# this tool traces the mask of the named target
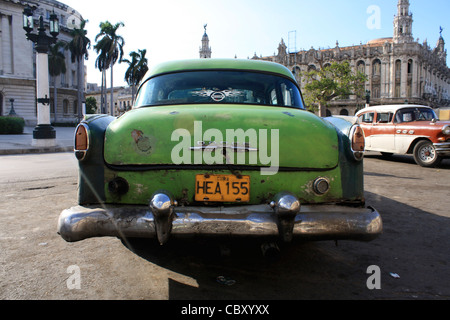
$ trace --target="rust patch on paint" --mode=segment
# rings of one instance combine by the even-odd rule
[[[150,138],[146,137],[142,131],[140,130],[133,130],[131,134],[132,137],[138,149],[143,152],[150,152],[152,148]]]

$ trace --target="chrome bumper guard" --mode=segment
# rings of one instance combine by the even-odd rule
[[[450,157],[450,142],[447,142],[443,143],[435,143],[434,146],[436,150],[436,151],[439,156]]]
[[[382,233],[382,220],[379,213],[371,207],[363,208],[358,208],[336,205],[300,205],[299,201],[293,196],[286,194],[275,198],[270,205],[253,205],[234,207],[177,207],[175,202],[169,196],[158,194],[152,200],[150,206],[120,206],[88,207],[77,206],[62,212],[58,222],[58,232],[65,241],[74,242],[94,237],[111,236],[122,238],[156,238],[162,244],[166,243],[170,237],[199,235],[206,236],[263,237],[281,237],[282,241],[289,242],[294,239],[317,240],[348,240],[371,241]]]

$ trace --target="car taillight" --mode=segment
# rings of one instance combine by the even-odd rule
[[[363,129],[358,125],[354,125],[351,129],[350,133],[351,147],[354,158],[359,161],[363,159],[365,150],[365,138]]]
[[[75,135],[75,154],[78,160],[82,160],[84,159],[89,148],[89,143],[88,126],[85,124],[81,124],[76,128]]]

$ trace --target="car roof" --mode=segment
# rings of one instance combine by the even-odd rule
[[[216,70],[244,70],[261,72],[274,73],[287,77],[296,82],[295,78],[289,69],[282,65],[277,63],[259,60],[237,59],[191,59],[189,60],[181,60],[166,62],[157,65],[148,71],[144,79],[145,80],[161,74],[172,73],[183,71],[193,71]]]
[[[359,116],[360,114],[372,111],[373,112],[393,112],[393,113],[401,109],[408,108],[414,108],[421,107],[419,108],[433,109],[429,107],[422,105],[416,105],[403,104],[399,105],[382,105],[367,107],[357,112],[356,116]]]

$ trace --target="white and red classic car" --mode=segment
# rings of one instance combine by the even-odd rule
[[[424,167],[434,167],[440,164],[442,159],[450,156],[450,121],[439,121],[437,116],[433,109],[425,105],[388,105],[368,107],[358,112],[356,116],[360,125],[364,132],[366,139],[366,151],[373,151],[380,152],[386,156],[394,154],[413,154],[415,162]]]

